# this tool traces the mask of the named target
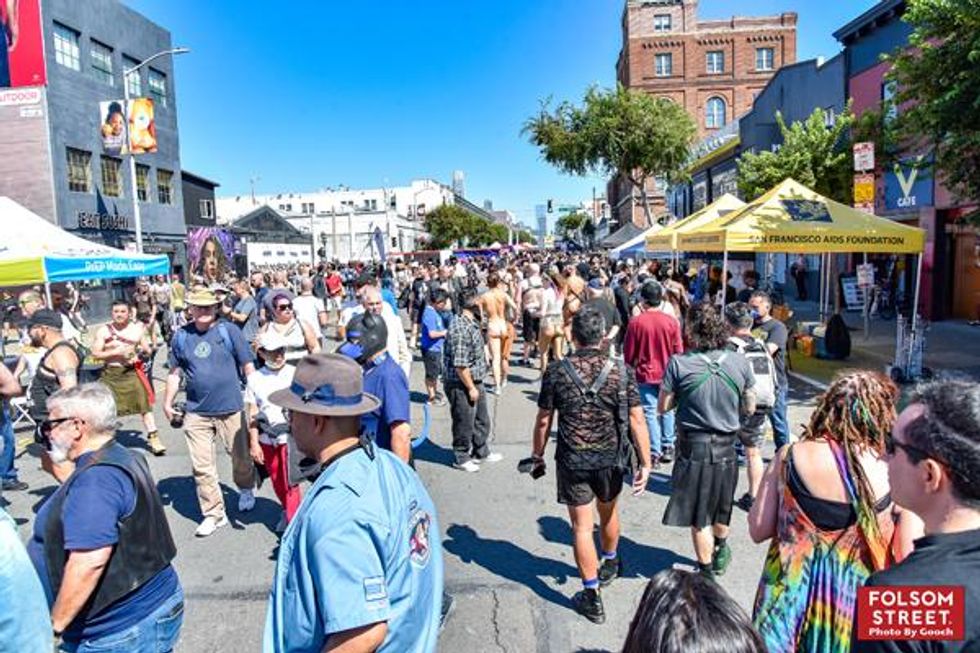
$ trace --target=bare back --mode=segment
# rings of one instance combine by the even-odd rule
[[[849,502],[832,450],[825,441],[804,441],[793,445],[793,464],[799,476],[811,494],[819,499],[845,503]],[[887,461],[870,450],[866,450],[860,454],[858,461],[868,478],[876,500],[880,500],[890,492]]]

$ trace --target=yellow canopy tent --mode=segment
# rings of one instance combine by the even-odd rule
[[[753,202],[736,211],[685,233],[678,234],[676,246],[677,251],[724,252],[722,282],[727,285],[727,258],[729,252],[779,252],[820,254],[845,253],[879,253],[916,254],[918,259],[910,337],[915,338],[925,236],[924,230],[868,214],[825,197],[791,179],[787,179]],[[830,285],[829,274],[826,287]]]
[[[791,179],[787,179],[753,202],[740,209],[677,235],[676,248],[680,251],[717,252],[863,253],[900,253],[919,254],[924,250],[925,234],[923,230],[871,215],[824,197]]]
[[[646,237],[646,252],[667,252],[675,250],[678,236],[696,229],[706,224],[711,223],[745,206],[743,202],[733,195],[726,193],[713,203],[684,218],[669,225],[655,234],[651,234]]]

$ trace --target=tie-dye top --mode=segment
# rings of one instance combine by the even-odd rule
[[[891,562],[890,546],[895,527],[891,509],[886,509],[876,514],[858,500],[855,482],[848,473],[843,452],[837,442],[829,441],[850,500],[859,516],[857,522],[843,530],[825,531],[818,529],[801,508],[786,482],[790,456],[783,455],[779,483],[780,501],[776,534],[771,543],[757,593],[753,612],[755,625],[762,636],[770,653],[801,651],[809,653],[848,653],[850,646],[857,590],[873,572],[887,567]]]

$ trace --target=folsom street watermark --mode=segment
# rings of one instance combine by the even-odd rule
[[[864,587],[858,589],[857,620],[857,639],[874,640],[923,640],[952,641],[963,640],[965,631],[965,589],[961,586],[895,586],[891,587]]]

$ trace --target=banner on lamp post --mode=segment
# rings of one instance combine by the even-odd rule
[[[157,140],[155,128],[154,107],[154,101],[150,98],[134,98],[129,100],[128,108],[129,145],[131,154],[153,153],[157,152]]]
[[[124,100],[114,100],[112,101],[100,102],[100,117],[99,128],[103,149],[103,153],[114,156],[121,156],[128,153],[128,134],[126,126],[125,104]]]

